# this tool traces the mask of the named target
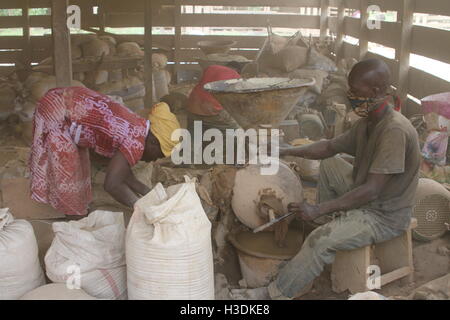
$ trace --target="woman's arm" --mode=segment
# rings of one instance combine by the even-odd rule
[[[131,170],[131,173],[125,181],[128,186],[137,194],[143,196],[150,192],[151,190],[148,186],[138,180],[135,176]]]
[[[129,180],[130,175],[134,176],[131,170],[129,163],[119,150],[112,158],[107,168],[106,175],[104,183],[104,187],[105,191],[109,193],[115,200],[128,207],[133,208],[134,204],[139,198],[133,189],[128,185],[127,180]]]

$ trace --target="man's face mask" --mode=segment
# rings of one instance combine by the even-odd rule
[[[386,100],[386,96],[381,98],[372,98],[360,97],[356,96],[350,91],[348,91],[347,96],[355,113],[356,114],[361,117],[368,117],[369,113],[370,112],[376,109],[381,104]]]

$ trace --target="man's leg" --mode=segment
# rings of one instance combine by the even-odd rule
[[[270,284],[268,289],[271,299],[292,299],[298,296],[308,288],[316,277],[320,275],[325,265],[333,263],[337,250],[350,250],[360,248],[375,243],[386,241],[400,235],[402,231],[390,229],[385,226],[378,223],[372,217],[370,212],[359,210],[353,210],[318,228],[311,233],[305,241],[300,251],[286,266],[281,269],[275,281]]]
[[[319,176],[319,180],[317,188],[317,203],[321,203],[333,200],[350,191],[353,184],[352,172],[353,174],[353,166],[338,155],[321,161]],[[322,225],[331,221],[339,213],[332,213],[320,217],[314,220],[311,224],[316,227]]]
[[[318,203],[321,203],[335,199],[350,191],[353,183],[352,172],[353,174],[353,166],[338,155],[321,161],[319,178],[318,189]]]

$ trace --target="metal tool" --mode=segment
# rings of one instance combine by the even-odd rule
[[[270,221],[267,223],[259,227],[258,227],[253,230],[253,233],[256,233],[266,229],[271,226],[291,216],[295,214],[295,212],[291,212],[291,213],[286,214]]]

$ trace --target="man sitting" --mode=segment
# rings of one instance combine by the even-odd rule
[[[301,296],[309,291],[315,278],[321,274],[325,265],[333,263],[337,250],[351,250],[386,241],[401,235],[409,226],[419,176],[420,150],[417,132],[408,120],[399,112],[393,110],[395,100],[388,92],[390,85],[390,72],[388,67],[382,60],[370,59],[361,62],[354,66],[349,76],[349,98],[355,113],[362,118],[347,132],[331,140],[326,140],[305,146],[281,150],[280,154],[296,156],[308,159],[325,159],[321,164],[318,188],[318,206],[305,203],[290,203],[288,209],[292,212],[297,212],[300,218],[306,221],[311,221],[328,214],[343,212],[340,216],[314,230],[306,239],[299,253],[281,269],[275,280],[267,287],[248,290],[233,290],[233,296],[237,299],[291,299]],[[355,157],[352,165],[339,156],[341,152]]]

